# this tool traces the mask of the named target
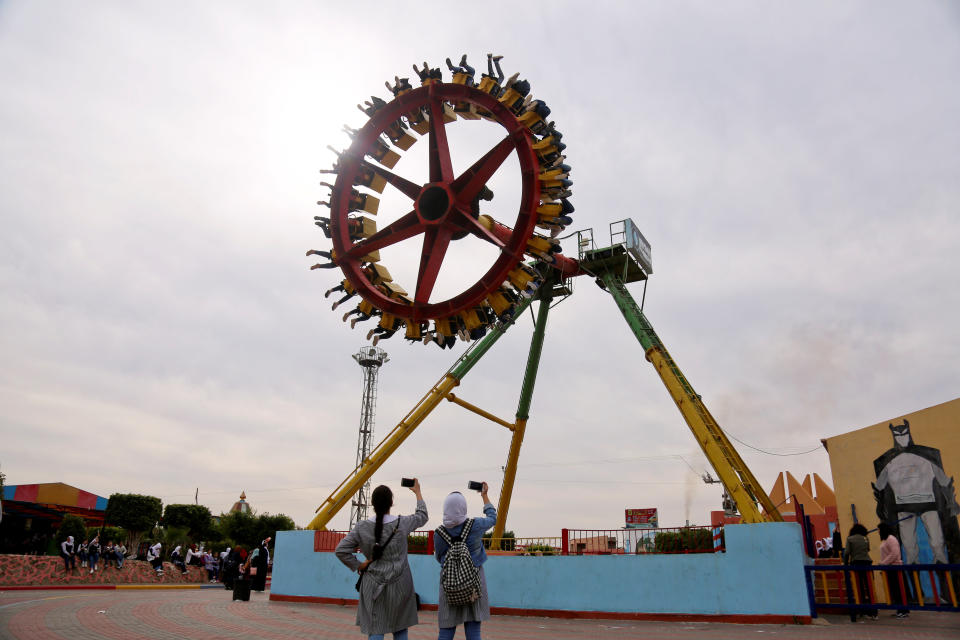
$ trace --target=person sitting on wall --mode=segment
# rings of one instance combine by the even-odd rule
[[[76,570],[74,540],[73,536],[69,536],[60,544],[61,552],[60,554],[64,561],[65,567],[65,572]]]
[[[162,544],[157,541],[154,545],[149,547],[147,553],[147,560],[153,567],[157,576],[163,576],[162,555]]]
[[[191,544],[187,551],[185,560],[187,565],[196,566],[202,566],[202,553],[198,549],[197,544]]]
[[[177,545],[171,553],[171,561],[174,566],[180,570],[183,575],[187,573],[186,565],[181,552],[182,548],[180,545]]]
[[[126,557],[127,549],[122,542],[118,542],[115,546],[115,553],[116,565],[118,569],[122,568]]]

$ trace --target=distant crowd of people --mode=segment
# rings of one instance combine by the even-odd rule
[[[264,591],[266,578],[270,564],[269,544],[273,538],[267,537],[251,552],[241,546],[226,549],[219,553],[201,549],[195,544],[191,544],[186,551],[179,545],[174,548],[170,555],[170,562],[182,573],[188,573],[188,566],[196,566],[204,568],[210,583],[222,582],[227,589],[232,589],[235,581],[239,578],[251,579],[251,590]],[[164,574],[162,544],[158,542],[148,548],[147,558],[159,577]]]
[[[268,537],[251,552],[240,546],[217,553],[199,548],[197,544],[190,544],[184,552],[183,545],[177,545],[170,554],[169,562],[184,575],[189,572],[188,566],[202,567],[206,572],[209,583],[222,582],[226,588],[232,588],[235,580],[239,578],[250,578],[252,590],[263,591],[270,564],[269,544],[272,539]],[[107,541],[105,545],[100,544],[99,535],[77,544],[72,535],[60,544],[60,554],[64,562],[66,572],[77,571],[77,559],[81,570],[88,569],[91,575],[102,567],[114,566],[118,569],[122,568],[127,557],[127,548],[120,542]],[[147,547],[145,558],[151,565],[157,576],[164,576],[163,546],[161,541]]]

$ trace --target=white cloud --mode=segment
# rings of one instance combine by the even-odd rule
[[[350,354],[364,342],[360,327],[350,333],[320,294],[341,279],[335,272],[310,273],[304,251],[327,243],[310,223],[326,193],[318,173],[348,141],[339,128],[364,122],[354,106],[414,63],[467,53],[479,69],[488,50],[503,54],[506,73],[521,69],[564,131],[575,183],[576,227],[592,227],[603,240],[609,222],[632,216],[653,244],[655,267],[645,309],[675,358],[725,429],[760,449],[784,454],[816,447],[821,438],[956,397],[955,278],[960,205],[956,16],[945,5],[854,4],[783,8],[745,2],[714,10],[708,5],[557,4],[550,12],[514,7],[510,20],[463,20],[462,14],[434,15],[428,29],[399,6],[369,12],[322,4],[84,5],[4,4],[0,11],[0,386],[4,470],[10,484],[61,480],[101,494],[130,490],[188,502],[196,489],[214,511],[228,508],[243,489],[258,510],[289,513],[301,526],[354,464],[362,377]],[[707,468],[679,414],[608,296],[586,281],[553,311],[508,525],[521,535],[556,535],[560,527],[617,527],[624,507],[660,506],[663,525],[706,521],[721,492],[700,482],[678,455],[699,471]],[[401,475],[419,474],[435,513],[444,494],[471,479],[488,479],[497,488],[509,441],[508,431],[444,402],[373,478],[396,486]],[[393,359],[382,369],[376,434],[385,435],[460,354],[394,341],[383,343]],[[532,325],[525,317],[469,375],[456,393],[508,420],[514,414]],[[825,453],[783,459],[739,448],[765,487],[781,469],[829,476]],[[464,122],[457,161],[467,162],[486,145]],[[515,183],[497,187],[497,217],[508,218]],[[469,254],[445,287],[470,278]],[[384,198],[384,213],[403,202]]]

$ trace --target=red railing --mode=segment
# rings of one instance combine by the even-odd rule
[[[514,553],[518,555],[607,555],[712,553],[725,551],[722,527],[692,526],[672,528],[595,530],[563,529],[560,538],[505,538],[495,546],[485,543],[488,547],[498,549],[500,553]],[[434,530],[412,532],[408,538],[408,554],[434,554]],[[315,531],[314,550],[320,552],[332,552],[348,532],[344,531]]]
[[[562,529],[561,546],[563,555],[603,555],[642,554],[713,553],[719,551],[724,551],[722,527],[692,526],[672,528],[596,530]]]
[[[408,537],[408,554],[433,554],[434,550],[434,530],[418,530],[410,533]],[[314,552],[330,552],[334,551],[340,542],[350,532],[346,531],[315,531],[314,540]]]

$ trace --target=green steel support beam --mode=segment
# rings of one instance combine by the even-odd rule
[[[534,333],[532,337],[516,415],[517,419],[513,432],[499,500],[497,519],[492,536],[492,547],[496,549],[505,529],[515,480],[521,446],[524,436],[540,361],[548,316],[552,300],[548,293],[552,288],[553,282],[549,280],[539,287],[541,292]]]
[[[603,271],[600,276],[644,350],[646,359],[653,365],[684,418],[705,455],[729,494],[734,499],[744,522],[782,521],[782,516],[751,472],[692,386],[681,371],[617,274],[612,271]]]

